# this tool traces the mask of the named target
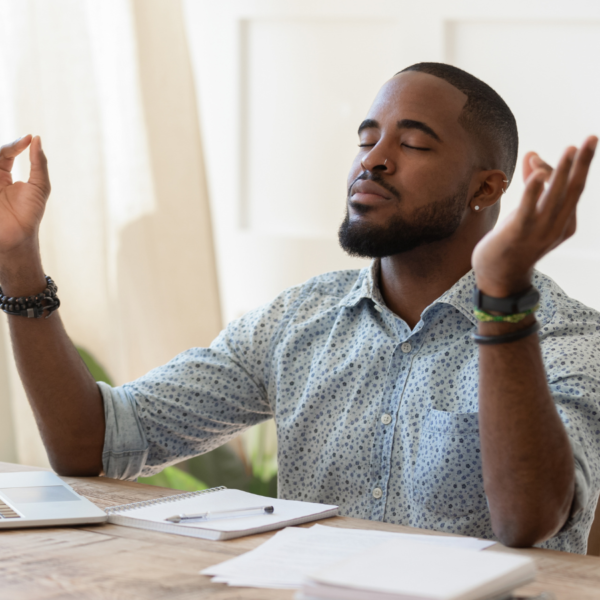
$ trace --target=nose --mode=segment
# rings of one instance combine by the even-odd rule
[[[361,165],[364,170],[384,172],[388,174],[392,173],[395,169],[395,166],[391,157],[387,155],[383,148],[381,149],[378,148],[379,144],[374,147],[371,150],[362,160]]]

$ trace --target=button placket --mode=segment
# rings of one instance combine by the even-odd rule
[[[384,385],[385,391],[381,399],[380,410],[384,411],[377,417],[378,425],[375,431],[375,439],[369,472],[371,496],[373,500],[379,500],[384,497],[383,491],[386,487],[390,478],[391,460],[391,449],[395,429],[386,425],[382,420],[384,414],[390,416],[390,422],[392,421],[391,417],[399,401],[399,390],[393,383],[401,377],[402,357],[398,355],[397,350],[399,340],[397,340],[387,369],[386,378],[389,385]],[[385,512],[385,501],[372,502],[371,519],[376,520],[382,520]],[[381,494],[377,499],[373,495],[373,489],[378,489]]]
[[[392,384],[393,391],[391,395],[387,406],[383,405],[380,420],[383,436],[389,443],[385,446],[381,458],[381,470],[382,476],[378,482],[378,486],[372,490],[372,498],[380,502],[373,502],[374,507],[373,512],[378,520],[383,520],[387,513],[387,497],[384,492],[390,480],[392,460],[391,453],[394,449],[394,463],[404,464],[401,455],[404,447],[393,440],[401,439],[402,433],[402,427],[397,420],[395,426],[389,426],[394,420],[393,415],[399,414],[403,402],[407,384],[410,378],[414,361],[419,350],[418,335],[413,335],[412,342],[407,341],[397,345],[394,354],[396,369],[395,368],[396,378]],[[382,494],[378,499],[375,495],[377,489]],[[392,377],[391,369],[388,376]]]
[[[372,482],[377,481],[379,485],[371,490],[372,497],[376,500],[380,500],[385,497],[383,490],[387,487],[391,474],[391,468],[392,460],[391,455],[393,448],[398,453],[403,450],[393,443],[394,437],[398,434],[397,427],[388,426],[393,422],[393,415],[397,413],[403,397],[405,386],[411,371],[414,355],[406,356],[407,352],[403,348],[409,347],[408,353],[413,349],[413,345],[405,342],[396,346],[387,375],[391,390],[390,394],[385,398],[381,408],[383,412],[379,418],[380,426],[381,444],[379,445],[378,460],[373,462],[373,469],[371,470]],[[372,520],[383,520],[386,509],[385,502],[373,502]]]

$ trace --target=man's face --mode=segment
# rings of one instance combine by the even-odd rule
[[[376,98],[359,130],[359,150],[348,176],[347,214],[339,233],[341,246],[353,255],[381,257],[409,251],[418,246],[450,237],[457,231],[464,217],[474,161],[473,145],[458,119],[467,98],[464,94],[440,78],[417,72],[407,72],[396,76],[385,84]]]

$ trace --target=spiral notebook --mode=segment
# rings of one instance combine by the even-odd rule
[[[334,516],[338,510],[338,506],[265,497],[238,490],[219,487],[201,491],[185,493],[153,500],[117,506],[106,509],[109,523],[212,540],[225,540],[254,534]],[[260,505],[268,505],[273,507],[273,514],[261,514],[175,523],[165,520],[175,515],[216,511],[239,510]]]

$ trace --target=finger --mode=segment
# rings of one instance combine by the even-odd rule
[[[548,249],[546,253],[552,251],[561,244],[568,239],[573,236],[576,230],[577,222],[576,211],[573,211],[570,217],[564,226],[562,233],[556,238]]]
[[[532,151],[526,154],[523,160],[523,178],[526,182],[532,172],[537,169],[541,169],[548,173],[548,177],[552,172],[553,168],[540,158],[538,154]]]
[[[542,200],[538,206],[540,213],[545,213],[546,216],[554,220],[563,207],[566,196],[570,173],[577,152],[576,148],[571,146],[565,150],[556,168],[553,173],[546,191]]]
[[[565,240],[571,237],[575,233],[577,225],[577,218],[576,213],[574,210],[566,225],[563,238]]]
[[[32,137],[31,135],[27,135],[21,138],[20,138],[9,144],[0,147],[0,171],[4,171],[10,173],[16,156],[17,156],[27,148],[31,141]]]
[[[546,173],[541,169],[537,169],[531,173],[526,182],[525,188],[521,202],[517,210],[520,217],[526,219],[530,217],[535,213],[539,199],[544,189],[544,183],[546,179]]]
[[[574,211],[584,189],[591,163],[593,159],[598,141],[597,136],[589,136],[581,147],[577,152],[570,174],[569,178],[567,194],[564,205],[564,209],[565,217]]]
[[[32,141],[30,151],[30,159],[31,165],[29,183],[41,188],[44,192],[49,193],[50,189],[50,182],[46,156],[42,150],[41,139],[38,135]]]

